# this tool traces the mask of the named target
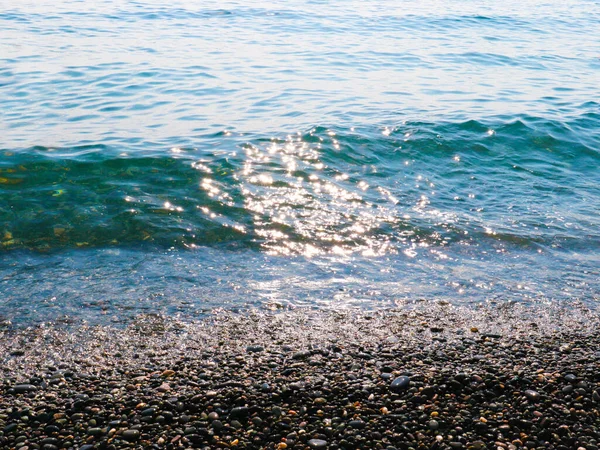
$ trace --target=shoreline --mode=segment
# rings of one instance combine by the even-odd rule
[[[125,329],[80,326],[72,330],[48,325],[25,329],[5,329],[0,332],[1,379],[0,388],[0,448],[12,449],[229,448],[268,449],[486,449],[598,449],[600,438],[600,330],[598,315],[591,310],[511,306],[467,309],[435,304],[416,308],[364,312],[299,310],[274,313],[254,312],[244,315],[222,312],[194,323],[153,316],[142,316]]]

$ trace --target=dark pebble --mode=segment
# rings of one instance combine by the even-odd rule
[[[235,418],[242,418],[248,416],[249,412],[248,408],[246,407],[234,407],[230,412],[230,417]]]
[[[155,408],[151,407],[152,408],[147,408],[143,410],[142,409],[141,415],[144,416],[151,416],[155,414],[156,410]]]
[[[320,439],[312,439],[308,441],[309,448],[310,447],[314,449],[323,449],[327,447],[327,441]]]
[[[430,430],[435,431],[439,429],[439,422],[438,422],[435,420],[431,420],[430,422],[429,420],[428,426]]]
[[[60,432],[60,428],[58,426],[54,425],[49,425],[45,427],[44,430],[47,434],[58,433]]]
[[[202,442],[203,438],[200,435],[196,434],[190,434],[186,435],[186,439],[187,439],[194,444],[198,444]]]
[[[256,426],[260,427],[263,423],[263,420],[259,417],[255,417],[252,419],[252,423]]]
[[[21,384],[13,387],[15,393],[24,393],[28,392],[35,391],[38,389],[36,386],[29,384]]]
[[[18,424],[16,423],[12,423],[5,426],[3,431],[6,434],[10,433],[18,428]]]
[[[401,376],[395,379],[394,379],[390,386],[390,389],[394,392],[400,392],[408,388],[410,384],[410,378],[406,376]]]
[[[348,421],[348,425],[353,428],[361,429],[365,427],[366,425],[364,421],[360,420],[353,420],[349,422]]]
[[[123,432],[122,437],[127,440],[132,441],[139,439],[140,435],[140,431],[136,430],[128,429]]]
[[[537,391],[531,390],[526,390],[524,393],[524,394],[528,399],[532,401],[536,401],[540,399],[540,395]]]
[[[292,358],[296,360],[306,359],[307,358],[311,356],[311,352],[309,351],[301,351],[293,354]]]
[[[246,351],[249,353],[261,352],[264,351],[264,347],[259,345],[251,345],[246,347]]]

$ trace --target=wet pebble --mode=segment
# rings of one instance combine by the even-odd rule
[[[139,430],[127,429],[122,433],[122,437],[127,440],[129,441],[133,441],[138,440],[140,436],[140,432]]]
[[[436,341],[419,318],[420,334],[413,342],[400,328],[388,331],[403,337],[391,343],[384,335],[372,340],[359,332],[347,342],[340,332],[327,343],[296,341],[295,348],[307,348],[298,358],[282,350],[294,330],[289,327],[257,345],[264,348],[260,354],[248,344],[235,341],[216,346],[216,336],[205,337],[211,346],[185,340],[185,350],[177,354],[176,346],[162,345],[163,333],[157,339],[141,337],[133,349],[119,348],[123,355],[115,365],[107,359],[101,365],[78,355],[63,368],[30,367],[26,375],[5,370],[0,386],[0,396],[8,406],[0,402],[0,448],[31,449],[74,448],[116,450],[123,448],[186,448],[353,449],[431,448],[465,450],[542,448],[549,443],[557,450],[598,450],[595,409],[600,402],[596,361],[586,362],[587,348],[571,342],[571,354],[556,350],[565,342],[556,342],[552,336],[530,336],[522,341],[479,334],[457,333],[443,320],[426,322],[443,328],[447,343]],[[600,339],[593,335],[587,347],[599,349]],[[15,396],[18,385],[30,385],[34,388]],[[45,380],[59,380],[48,389],[42,388]],[[113,345],[102,341],[101,352]],[[237,327],[226,335],[240,335]],[[169,386],[162,392],[158,389],[162,384]],[[17,363],[27,364],[27,357]],[[139,357],[130,359],[134,351]]]
[[[234,407],[230,412],[230,417],[234,418],[238,418],[247,417],[249,413],[249,411],[247,407]]]
[[[15,393],[23,393],[35,391],[38,389],[35,385],[29,384],[18,384],[20,385],[15,385],[13,388]]]
[[[430,422],[429,420],[428,426],[430,430],[435,431],[439,429],[439,422],[435,420],[431,420]]]
[[[397,393],[407,389],[409,386],[411,382],[410,378],[406,376],[400,376],[393,380],[393,381],[390,386],[390,388],[392,391]]]
[[[524,393],[524,394],[529,400],[533,401],[537,401],[540,399],[540,395],[537,391],[533,390],[526,390]]]
[[[327,441],[320,439],[310,439],[308,442],[309,447],[313,449],[324,449],[328,446]]]
[[[360,429],[364,428],[366,425],[364,421],[360,420],[353,420],[349,422],[348,421],[348,425],[353,428]]]
[[[250,345],[246,347],[246,351],[249,353],[253,353],[262,352],[264,351],[264,347],[260,345]]]

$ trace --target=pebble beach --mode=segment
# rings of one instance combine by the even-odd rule
[[[408,309],[333,312],[302,310],[240,314],[218,311],[206,319],[193,322],[155,316],[141,316],[125,328],[47,325],[20,329],[5,327],[0,332],[0,449],[185,449],[189,448],[290,449],[519,449],[596,450],[600,439],[600,349],[597,314],[585,308],[529,308],[517,305],[461,309],[444,303]]]

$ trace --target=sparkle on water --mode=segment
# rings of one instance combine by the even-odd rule
[[[122,320],[140,312],[199,315],[213,308],[273,305],[374,308],[431,299],[470,305],[484,302],[597,303],[600,290],[600,171],[600,101],[597,88],[600,65],[600,10],[586,0],[516,2],[365,1],[282,1],[265,2],[160,0],[88,2],[24,0],[0,11],[0,279],[0,316],[23,324],[67,315],[94,321]]]

